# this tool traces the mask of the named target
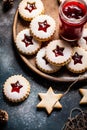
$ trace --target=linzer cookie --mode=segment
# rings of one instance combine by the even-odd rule
[[[81,47],[87,51],[87,28],[84,28],[82,35],[82,36],[78,41],[77,43],[79,47]]]
[[[69,62],[71,58],[73,50],[72,49],[70,45],[64,41],[62,40],[54,40],[50,42],[47,47],[46,52],[46,59],[52,64],[58,66],[63,66]]]
[[[56,26],[55,20],[50,16],[46,15],[41,15],[36,17],[31,21],[30,26],[31,34],[38,40],[43,41],[47,41],[52,38],[52,37],[54,34]]]
[[[36,64],[38,68],[42,71],[46,73],[53,73],[58,71],[61,67],[58,67],[51,64],[47,61],[45,56],[46,48],[45,46],[44,48],[40,49],[37,54],[36,57]]]
[[[38,41],[33,38],[34,37],[30,35],[30,30],[29,29],[25,29],[21,31],[20,31],[17,36],[16,39],[16,46],[19,51],[20,52],[27,55],[31,55],[36,53],[40,48],[41,46],[41,42]]]
[[[32,19],[38,15],[45,13],[44,12],[44,8],[43,4],[41,0],[22,0],[19,5],[19,8],[18,8],[20,16],[25,20],[27,21],[31,21]]]
[[[87,57],[87,51],[86,51],[80,47],[75,47],[73,48],[74,52],[72,58],[69,64],[67,64],[67,67],[71,72],[76,73],[81,73],[86,71],[87,69],[87,59],[86,61]]]
[[[82,36],[78,41],[77,43],[79,47],[81,47],[87,51],[87,42]]]
[[[19,102],[23,101],[29,96],[30,90],[30,84],[28,80],[25,79],[27,78],[25,78],[21,75],[15,75],[10,77],[6,80],[6,81],[3,86],[4,86],[3,91],[4,94],[7,99],[12,102]]]

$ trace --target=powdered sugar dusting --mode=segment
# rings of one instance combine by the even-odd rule
[[[39,88],[38,90],[34,84],[32,84],[32,88],[31,93],[27,100],[26,99],[23,103],[16,106],[12,106],[14,107],[10,109],[10,114],[9,112],[10,119],[10,123],[12,123],[14,119],[14,123],[12,127],[13,129],[13,126],[15,130],[16,128],[18,127],[16,126],[20,124],[19,128],[21,128],[21,125],[20,123],[22,122],[23,126],[24,126],[24,130],[35,129],[41,128],[46,124],[47,114],[45,112],[41,112],[37,110],[36,106],[39,101],[38,94],[40,92],[44,91],[43,88],[39,87]]]
[[[28,19],[28,20],[31,19],[40,14],[43,12],[44,8],[43,4],[41,0],[24,0],[20,2],[19,7],[19,12],[21,16]],[[27,4],[28,3],[35,3],[36,9],[34,9],[34,10],[30,12],[27,10],[25,8]]]

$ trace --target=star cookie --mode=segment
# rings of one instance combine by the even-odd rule
[[[61,109],[62,107],[62,106],[59,101],[60,99],[63,95],[64,94],[56,94],[54,93],[52,88],[50,87],[47,92],[48,93],[39,93],[38,95],[40,96],[41,100],[41,101],[38,105],[37,103],[37,108],[45,108],[48,114],[50,114],[54,108],[56,108]]]
[[[80,102],[80,104],[87,104],[87,89],[79,89],[80,93],[84,96],[83,97]]]

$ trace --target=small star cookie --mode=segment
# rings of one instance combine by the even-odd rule
[[[50,114],[52,112],[53,108],[58,108],[58,109],[62,108],[62,106],[59,101],[60,99],[63,95],[64,94],[56,94],[54,93],[52,88],[50,87],[47,92],[48,93],[39,93],[38,95],[40,96],[41,100],[41,101],[37,106],[37,108],[45,108],[48,114]]]
[[[84,96],[83,97],[80,102],[80,104],[87,104],[87,89],[79,89],[80,93]]]

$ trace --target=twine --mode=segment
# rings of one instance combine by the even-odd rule
[[[70,117],[68,119],[67,124],[66,122],[62,129],[63,130],[87,130],[87,111],[83,111],[79,108],[73,108],[70,113]],[[79,115],[78,113],[75,117],[72,117],[73,112],[78,110],[79,111]]]

